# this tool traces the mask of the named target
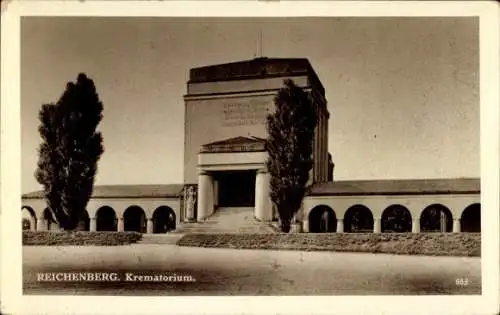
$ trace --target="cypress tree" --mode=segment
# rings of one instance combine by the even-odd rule
[[[290,230],[292,219],[300,208],[306,191],[306,186],[313,163],[312,155],[313,151],[314,134],[317,122],[316,111],[311,95],[298,86],[291,80],[285,80],[283,88],[279,90],[274,99],[275,112],[267,116],[267,125],[268,137],[266,143],[266,150],[268,154],[267,167],[270,174],[270,196],[273,204],[279,215],[281,230],[287,234]]]
[[[104,151],[101,133],[96,130],[102,118],[103,106],[99,98],[93,81],[84,74],[80,72],[75,83],[71,82],[67,83],[66,89],[56,104],[44,104],[39,113],[40,126],[39,131],[42,141],[39,148],[39,154],[38,167],[35,174],[37,181],[43,186],[45,199],[53,217],[64,230],[72,230],[76,228],[79,221],[83,218],[87,204],[92,194],[98,161]]]

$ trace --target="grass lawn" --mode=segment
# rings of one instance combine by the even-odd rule
[[[127,245],[138,242],[142,237],[142,233],[130,232],[98,232],[76,231],[67,232],[63,231],[59,232],[37,231],[23,231],[23,245],[54,246],[63,246],[67,245],[72,246],[108,246]]]
[[[481,257],[481,240],[480,233],[383,233],[379,234],[369,233],[323,233],[319,234],[309,233],[293,233],[291,234],[190,234],[186,235],[178,241],[177,245],[182,246],[251,249],[263,249],[313,251],[358,252],[383,253],[409,255],[447,256],[460,256]]]

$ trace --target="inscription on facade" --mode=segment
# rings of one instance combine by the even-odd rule
[[[223,107],[222,119],[221,126],[243,126],[264,124],[267,116],[270,112],[270,110],[267,102],[233,102],[229,103],[225,103]]]

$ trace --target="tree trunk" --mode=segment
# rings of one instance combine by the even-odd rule
[[[290,220],[280,220],[280,223],[281,231],[285,233],[289,233],[291,228],[291,224]]]

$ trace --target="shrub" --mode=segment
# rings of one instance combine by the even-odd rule
[[[23,231],[23,245],[48,246],[108,246],[127,245],[135,243],[142,239],[142,234],[135,232],[87,232],[85,231],[69,232],[29,231]]]
[[[423,233],[419,234],[407,233],[383,233],[379,234],[367,233],[334,233],[328,234],[299,233],[295,234],[190,234],[186,235],[178,241],[177,245],[182,246],[211,247],[249,249],[273,249],[277,250],[284,249],[288,250],[352,252],[360,252],[438,256],[469,256],[480,257],[481,251],[481,240],[480,233],[435,233],[429,234]]]

